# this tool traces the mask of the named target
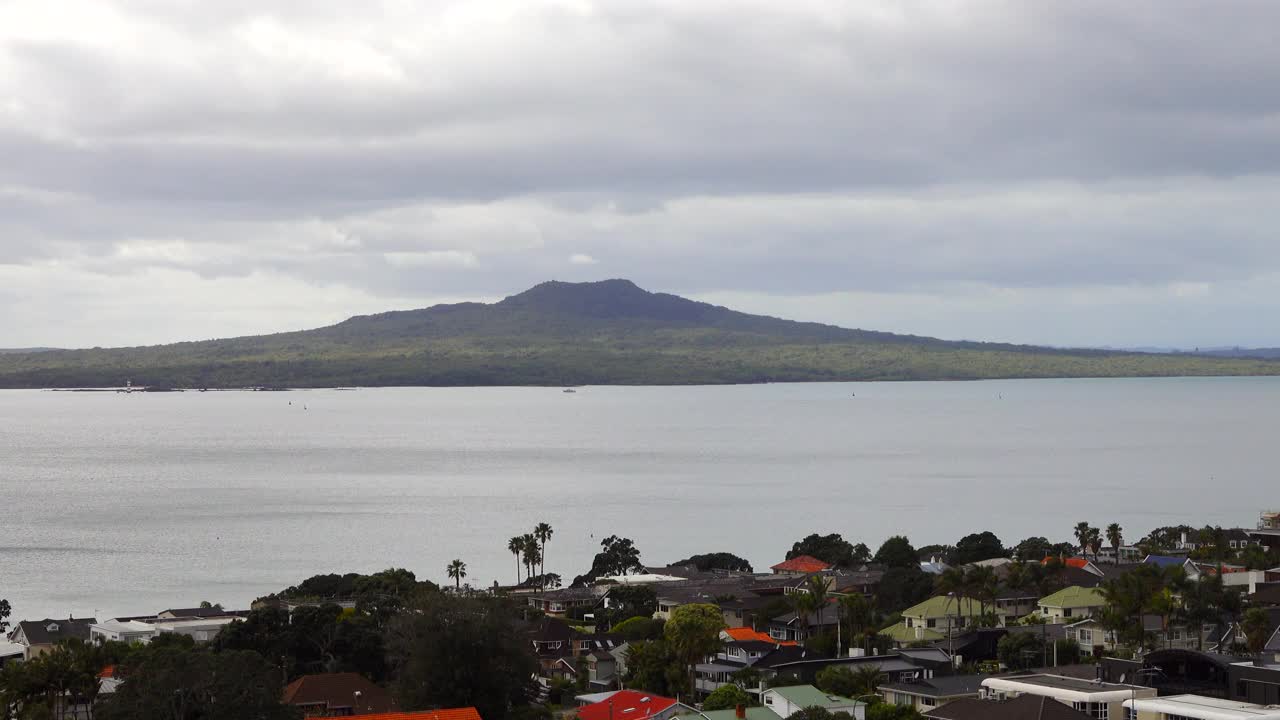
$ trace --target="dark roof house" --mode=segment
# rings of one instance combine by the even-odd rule
[[[283,698],[285,703],[301,708],[305,716],[365,715],[375,713],[384,713],[396,711],[398,707],[393,697],[384,689],[356,673],[328,673],[302,676],[285,687]]]
[[[47,619],[32,621],[21,621],[10,631],[8,638],[11,642],[25,646],[24,659],[30,659],[48,652],[55,645],[63,640],[76,639],[87,642],[90,638],[91,626],[97,622],[96,618],[76,619]]]

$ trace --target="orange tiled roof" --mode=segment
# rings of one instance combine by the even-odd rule
[[[114,665],[108,665],[98,674],[98,678],[106,679],[109,678],[113,678],[115,675],[115,669],[116,669]]]
[[[749,627],[738,627],[734,628],[727,628],[724,632],[730,636],[734,641],[754,641],[771,643],[778,645],[789,646],[796,645],[795,641],[780,641],[771,637],[766,633],[759,632]]]
[[[1081,557],[1072,557],[1068,558],[1058,558],[1064,566],[1079,569],[1085,568],[1090,562],[1087,558]],[[1050,560],[1055,558],[1047,557],[1042,560],[1042,564],[1047,564]]]
[[[360,715],[361,720],[482,720],[476,708],[471,707],[463,708],[430,710]]]
[[[832,568],[830,564],[808,555],[802,555],[772,566],[771,570],[779,571],[807,573],[821,572]]]

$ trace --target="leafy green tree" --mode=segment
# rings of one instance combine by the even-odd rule
[[[930,597],[933,591],[933,578],[921,570],[918,565],[904,567],[891,567],[885,571],[877,588],[875,597],[878,610],[887,613],[896,612],[916,604]]]
[[[164,644],[139,650],[119,668],[123,681],[116,692],[101,699],[94,716],[98,720],[132,720],[138,718],[151,718],[171,720],[221,720],[229,718],[252,718],[264,720],[294,720],[303,716],[300,710],[283,703],[280,691],[282,680],[279,669],[252,651],[213,652],[202,648],[185,648]]]
[[[595,555],[591,570],[586,574],[575,578],[574,586],[581,586],[592,582],[599,577],[623,575],[633,572],[644,572],[644,567],[640,560],[640,553],[631,539],[616,536],[610,536],[601,541],[601,551]]]
[[[4,635],[8,631],[9,625],[8,619],[11,614],[11,608],[10,604],[6,599],[0,598],[0,635]]]
[[[689,683],[686,687],[692,689],[694,669],[697,663],[705,657],[714,654],[721,646],[720,633],[725,627],[722,613],[717,606],[709,604],[685,604],[675,608],[664,628],[664,638],[678,659],[688,668]]]
[[[712,711],[736,708],[738,705],[749,706],[755,704],[753,696],[733,683],[722,686],[709,694],[703,702],[703,711]]]
[[[999,639],[997,646],[997,654],[999,662],[1011,670],[1021,670],[1036,667],[1044,663],[1045,653],[1045,645],[1041,636],[1033,632],[1010,632]]]
[[[685,681],[685,670],[669,644],[664,638],[658,640],[633,642],[628,645],[626,659],[627,674],[625,683],[627,687],[641,689],[647,692],[668,697],[674,696],[679,689],[683,688]]]
[[[1009,553],[995,534],[989,531],[967,535],[957,542],[954,553],[950,561],[954,564],[964,565],[994,558],[1008,557]]]
[[[1251,654],[1257,655],[1261,653],[1270,637],[1273,630],[1268,613],[1261,608],[1254,607],[1247,610],[1244,614],[1241,628],[1246,637],[1246,646]]]
[[[540,522],[535,527],[533,533],[534,537],[540,544],[539,557],[541,561],[541,568],[540,575],[545,575],[545,570],[546,548],[547,543],[554,533],[552,526],[548,523],[544,522]]]
[[[531,650],[516,630],[514,610],[500,598],[451,596],[432,594],[417,599],[389,624],[386,643],[395,678],[394,691],[404,710],[475,706],[486,720],[505,720],[510,708],[527,704],[528,683],[537,667]]]
[[[817,606],[816,599],[810,594],[806,592],[794,592],[789,596],[791,611],[795,614],[799,634],[797,639],[803,642],[808,640],[810,633],[810,616],[815,610]]]
[[[817,706],[812,706],[796,711],[786,718],[786,720],[834,720],[832,713],[824,708]]]
[[[876,703],[867,708],[866,720],[922,720],[923,716],[916,710],[909,706],[901,706],[884,703]]]
[[[661,637],[664,624],[662,620],[649,617],[634,616],[613,626],[610,633],[621,636],[625,641],[632,642],[643,640],[652,640]]]
[[[824,536],[814,533],[795,543],[786,555],[786,559],[807,555],[818,559],[837,567],[851,567],[866,562],[866,558],[858,556],[866,554],[866,546],[860,544],[861,550],[845,540],[840,534],[833,533]]]
[[[863,686],[860,680],[855,675],[853,669],[845,666],[831,665],[819,671],[816,675],[814,684],[825,693],[848,697],[852,697],[859,694]]]
[[[837,603],[841,614],[841,620],[847,629],[848,647],[861,647],[869,652],[869,643],[874,636],[878,627],[875,608],[865,596],[856,593],[841,597]]]
[[[654,615],[658,605],[656,592],[652,585],[625,585],[611,588],[609,595],[610,613],[611,617],[623,620],[635,617],[650,617]]]
[[[873,558],[874,562],[882,564],[890,568],[903,568],[912,567],[919,568],[919,562],[916,551],[905,536],[893,536],[886,540],[878,550]]]
[[[718,552],[714,553],[696,555],[670,564],[677,567],[692,566],[703,572],[718,570],[753,573],[752,565],[746,560],[729,552]]]

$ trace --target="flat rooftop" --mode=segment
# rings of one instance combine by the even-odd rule
[[[1203,720],[1280,720],[1280,706],[1271,705],[1265,706],[1230,700],[1193,695],[1180,695],[1158,698],[1140,699],[1136,700],[1137,709],[1141,711],[1175,715]],[[1135,700],[1128,700],[1123,703],[1127,707],[1134,707]]]

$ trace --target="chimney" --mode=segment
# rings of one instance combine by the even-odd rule
[[[745,720],[746,716],[746,706],[743,704],[737,704],[735,708],[735,715],[738,720]]]
[[[866,653],[865,649],[860,647],[850,647],[848,652],[850,658],[855,658],[864,657]]]

